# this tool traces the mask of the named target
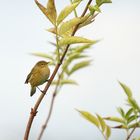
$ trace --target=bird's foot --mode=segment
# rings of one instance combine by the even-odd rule
[[[49,82],[50,79],[47,79],[46,82]]]
[[[38,87],[37,86],[38,89],[41,93],[45,94],[45,92]]]

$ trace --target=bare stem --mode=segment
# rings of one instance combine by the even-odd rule
[[[57,93],[58,88],[60,84],[61,76],[59,76],[55,89],[53,93],[50,107],[49,112],[47,118],[45,122],[42,126],[42,128],[40,132],[39,136],[37,140],[41,140],[42,137],[45,130],[47,126],[49,121],[52,114],[54,103],[55,98]]]
[[[26,128],[24,136],[24,140],[28,140],[29,135],[33,121],[37,113],[37,110],[40,104],[48,90],[55,76],[58,71],[58,70],[62,63],[68,50],[70,45],[67,45],[66,49],[65,49],[64,53],[63,53],[59,63],[57,64],[50,78],[43,91],[37,100],[33,108],[31,108],[31,110],[28,122]],[[81,16],[82,18],[86,13],[86,12],[88,9],[88,7],[92,1],[93,0],[89,0],[89,1],[86,6]],[[72,36],[74,36],[80,24],[77,25],[77,27],[76,25],[72,34]]]
[[[53,110],[54,102],[56,95],[55,91],[52,96],[51,104],[50,107],[48,115],[46,120],[44,124],[44,126],[43,124],[39,135],[37,140],[41,140],[41,139],[46,128],[51,116]]]
[[[129,140],[132,135],[137,127],[138,126],[135,126],[127,137],[126,140]]]

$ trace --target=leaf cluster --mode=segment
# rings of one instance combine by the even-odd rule
[[[52,27],[46,30],[49,32],[53,33],[56,39],[56,43],[51,43],[54,47],[53,51],[46,54],[47,53],[42,53],[38,52],[36,53],[32,53],[32,55],[42,57],[50,61],[50,66],[54,66],[60,63],[60,59],[65,50],[67,46],[71,45],[71,46],[67,52],[66,56],[63,62],[61,70],[59,71],[57,75],[57,79],[54,80],[52,84],[57,86],[59,80],[60,87],[65,84],[77,84],[76,80],[70,79],[71,75],[77,71],[90,65],[91,64],[91,60],[87,54],[85,54],[85,50],[89,50],[93,44],[97,43],[98,41],[99,40],[94,40],[79,36],[73,36],[73,31],[74,33],[75,28],[80,29],[92,23],[95,19],[96,15],[100,12],[99,8],[102,4],[110,2],[106,0],[96,0],[96,6],[90,5],[89,5],[88,9],[89,9],[88,13],[83,16],[79,16],[76,11],[76,10],[80,4],[81,4],[82,0],[71,0],[71,3],[63,8],[60,12],[59,15],[57,12],[55,2],[54,0],[48,0],[48,2],[46,6],[44,6],[36,0],[35,1],[36,3],[39,8],[47,18],[52,23]],[[68,16],[73,12],[76,14],[73,18],[69,19],[68,20]]]
[[[86,111],[83,111],[77,110],[83,118],[84,118],[90,122],[91,122],[91,124],[95,125],[100,131],[105,139],[106,140],[108,140],[111,135],[111,129],[106,123],[102,117],[98,114],[95,115],[97,116],[95,116],[90,113]]]
[[[118,129],[122,129],[126,130],[127,134],[127,140],[128,140],[131,135],[135,129],[140,127],[140,106],[135,99],[134,100],[133,94],[130,88],[126,85],[120,82],[119,83],[127,97],[127,101],[126,99],[128,109],[126,111],[121,107],[117,108],[117,110],[120,115],[120,117],[114,116],[106,117],[102,117],[97,114],[98,115],[94,116],[88,112],[86,111],[78,111],[82,116],[83,117],[90,122],[96,126],[102,133],[105,139],[109,138],[110,137],[106,137],[111,135],[111,130],[109,129],[113,128]],[[115,122],[116,126],[110,127],[107,125],[105,121],[108,121]],[[140,138],[135,138],[132,140],[139,140]],[[105,128],[110,130],[107,130],[105,131]],[[106,132],[108,131],[110,132]],[[106,134],[108,133],[108,135]]]

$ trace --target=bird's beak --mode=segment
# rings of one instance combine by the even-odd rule
[[[47,62],[48,65],[50,62]]]

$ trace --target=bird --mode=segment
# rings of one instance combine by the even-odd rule
[[[34,66],[31,71],[27,76],[26,81],[25,79],[25,84],[26,84],[30,83],[31,87],[30,96],[33,96],[35,94],[36,90],[37,87],[39,90],[40,90],[38,87],[38,86],[43,84],[48,81],[48,79],[50,75],[50,70],[48,66],[48,63],[50,62],[42,61],[44,60],[37,62]]]

